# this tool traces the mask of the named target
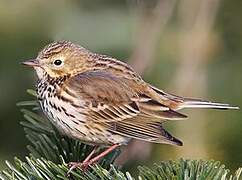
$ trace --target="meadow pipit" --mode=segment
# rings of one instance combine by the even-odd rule
[[[32,67],[36,70],[39,79],[37,87],[38,100],[44,112],[59,131],[68,136],[90,144],[109,146],[107,150],[97,156],[92,158],[94,151],[87,157],[85,161],[79,164],[73,164],[72,169],[79,165],[84,168],[97,161],[117,147],[121,145],[125,145],[132,139],[137,139],[150,142],[177,145],[181,146],[182,142],[174,137],[163,128],[162,124],[167,121],[186,119],[187,116],[176,111],[183,108],[204,108],[227,109],[238,109],[238,107],[231,106],[228,104],[217,103],[189,98],[185,98],[167,93],[147,83],[128,65],[114,58],[94,53],[78,45],[68,41],[60,41],[49,44],[38,54],[37,58],[22,63]]]

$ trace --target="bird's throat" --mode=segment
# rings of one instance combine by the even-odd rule
[[[45,72],[43,68],[41,67],[34,67],[35,70],[37,74],[38,78],[39,79],[43,79],[45,75]]]

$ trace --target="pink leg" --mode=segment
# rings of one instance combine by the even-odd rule
[[[71,166],[68,172],[67,171],[67,175],[71,173],[70,172],[74,169],[78,168],[79,167],[83,170],[85,171],[88,167],[90,165],[91,165],[96,162],[103,157],[108,154],[119,146],[121,145],[115,144],[111,146],[107,149],[95,157],[91,159],[90,159],[95,152],[97,148],[96,146],[94,149],[82,163],[69,163],[70,167]]]
[[[87,166],[91,165],[96,162],[101,158],[108,154],[119,146],[121,145],[115,144],[111,146],[103,152],[98,155],[95,157],[84,163],[81,164],[85,166]]]
[[[78,162],[72,162],[68,163],[68,165],[70,168],[67,173],[68,174],[70,174],[71,171],[81,166],[83,165],[81,164],[86,164],[88,162],[95,152],[97,148],[97,146],[95,146],[91,153],[88,155],[82,163]]]
[[[95,146],[91,153],[88,155],[82,163],[85,163],[89,161],[97,149],[97,146]]]

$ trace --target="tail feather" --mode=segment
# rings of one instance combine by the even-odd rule
[[[185,108],[204,108],[219,109],[223,110],[232,109],[236,110],[240,108],[229,104],[212,102],[199,99],[188,98],[184,98],[180,96],[175,95],[170,93],[167,93],[153,86],[150,86],[152,89],[162,97],[164,97],[168,99],[168,101],[171,101],[173,106],[172,110],[177,110]]]
[[[184,101],[180,106],[180,108],[204,108],[219,109],[223,110],[232,109],[239,109],[239,107],[230,105],[229,104],[219,103],[212,102],[206,101],[195,99],[184,99]]]

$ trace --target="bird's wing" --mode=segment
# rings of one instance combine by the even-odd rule
[[[86,114],[89,120],[98,122],[119,121],[136,116],[140,113],[139,109],[136,102],[131,100],[133,97],[137,97],[137,93],[133,90],[117,77],[113,76],[109,73],[102,71],[90,71],[92,72],[87,72],[79,74],[67,81],[64,87],[68,91],[72,92],[73,96],[79,99],[79,101],[84,101],[83,107]]]
[[[89,72],[82,73],[68,80],[64,87],[67,91],[72,92],[73,96],[75,96],[81,100],[79,101],[85,100],[84,111],[87,113],[90,120],[100,122],[113,122],[120,121],[131,118],[138,116],[150,117],[150,121],[156,121],[161,122],[167,119],[176,119],[185,118],[186,116],[170,109],[166,106],[156,101],[142,93],[142,88],[137,92],[137,85],[134,89],[131,84],[132,83],[127,83],[126,80],[115,76],[110,73],[103,71],[91,71]]]
[[[142,90],[137,91],[137,87],[133,88],[131,84],[126,82],[126,80],[103,71],[92,71],[83,73],[76,76],[67,81],[64,87],[68,91],[81,101],[85,99],[86,104],[84,106],[89,122],[97,123],[107,128],[108,131],[128,137],[139,139],[151,142],[182,145],[181,141],[180,141],[169,134],[162,126],[162,122],[167,119],[185,118],[186,116],[170,109],[166,106],[154,100],[150,97],[145,95]]]
[[[178,139],[173,136],[163,128],[162,124],[160,122],[150,121],[150,118],[138,115],[138,116],[132,118],[126,119],[122,121],[106,123],[104,125],[109,128],[107,129],[110,131],[116,134],[122,135],[128,137],[146,141],[155,143],[159,143],[177,145],[182,146],[182,142]]]

